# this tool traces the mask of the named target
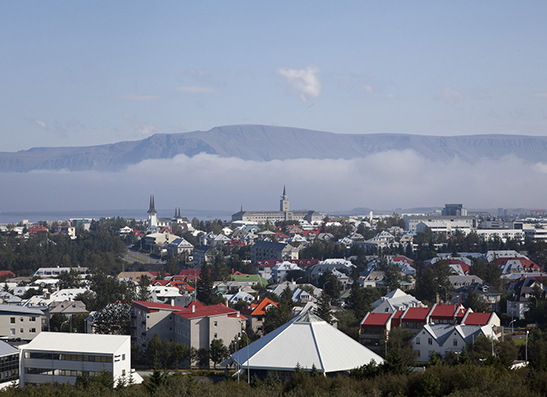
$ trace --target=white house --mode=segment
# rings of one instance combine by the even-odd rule
[[[57,382],[74,384],[78,376],[89,376],[98,375],[104,372],[111,373],[115,383],[122,379],[126,382],[141,383],[142,379],[139,375],[131,370],[131,351],[130,336],[47,332],[42,332],[28,344],[21,347],[20,370],[20,386],[34,384],[53,383]]]
[[[418,353],[417,362],[428,362],[433,352],[443,357],[450,351],[457,353],[461,352],[464,347],[471,343],[477,338],[482,335],[493,340],[498,339],[491,325],[463,325],[441,324],[427,324],[414,337],[411,341],[412,347]]]

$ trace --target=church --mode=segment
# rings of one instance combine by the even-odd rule
[[[280,207],[279,211],[244,211],[243,208],[238,212],[232,215],[232,222],[251,223],[255,224],[268,223],[266,222],[273,223],[284,221],[306,221],[310,223],[319,222],[323,219],[323,215],[315,211],[290,211],[289,202],[286,192],[286,188],[284,187],[280,202]]]

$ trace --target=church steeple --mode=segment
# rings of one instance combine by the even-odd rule
[[[152,194],[151,194],[150,198],[149,211],[148,209],[147,213],[152,215],[153,214],[157,214],[156,210],[155,209],[154,195]]]
[[[149,209],[147,212],[149,216],[148,217],[148,228],[151,229],[157,227],[157,213],[155,207],[155,203],[154,196],[155,195],[151,194],[150,199]]]
[[[280,202],[280,211],[284,212],[288,212],[289,210],[289,202],[288,198],[286,194],[286,188],[284,185],[283,192]]]

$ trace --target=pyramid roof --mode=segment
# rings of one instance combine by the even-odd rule
[[[383,358],[378,355],[312,313],[308,311],[285,324],[249,345],[232,354],[229,362],[236,362],[243,368],[250,367],[251,370],[265,370],[294,371],[298,364],[301,368],[310,370],[314,365],[318,372],[327,373],[351,370],[366,364],[373,360],[378,364],[383,363]]]

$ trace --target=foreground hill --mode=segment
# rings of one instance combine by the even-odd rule
[[[266,161],[304,158],[321,159],[353,159],[391,150],[412,150],[430,160],[441,161],[456,158],[472,163],[482,158],[496,159],[511,155],[533,162],[547,161],[547,137],[529,136],[494,135],[454,136],[450,137],[395,134],[342,134],[293,128],[256,125],[217,126],[209,131],[169,134],[156,134],[143,140],[85,147],[38,148],[15,152],[0,152],[0,172],[27,172],[33,170],[59,170],[82,171],[86,170],[115,171],[148,159],[166,159],[181,154],[192,156],[202,153],[215,154],[224,157],[235,157],[247,160]]]

